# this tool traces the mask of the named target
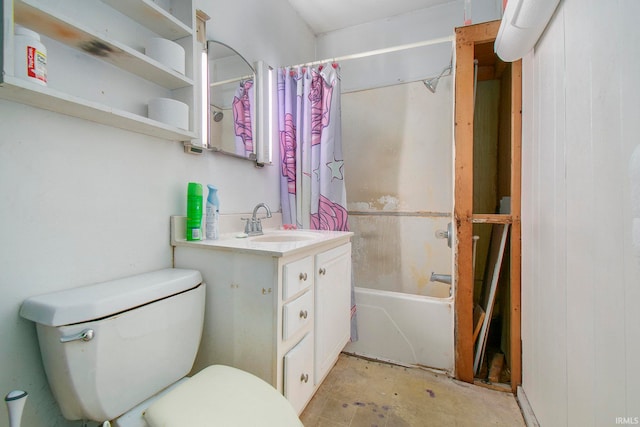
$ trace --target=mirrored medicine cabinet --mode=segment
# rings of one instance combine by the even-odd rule
[[[275,76],[272,68],[260,61],[252,65],[230,45],[214,40],[207,40],[209,100],[208,129],[208,140],[209,148],[220,153],[252,161],[259,165],[270,164],[272,160],[272,144],[275,127],[273,121]]]

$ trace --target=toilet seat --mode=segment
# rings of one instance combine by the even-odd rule
[[[272,427],[299,427],[303,426],[292,406],[276,389],[258,377],[238,369],[222,365],[213,365],[204,369],[153,403],[144,413],[144,418],[150,427],[209,427],[213,426]]]

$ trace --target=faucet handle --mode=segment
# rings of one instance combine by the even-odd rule
[[[252,218],[240,218],[241,220],[246,221],[245,226],[245,234],[249,234],[252,230],[251,221],[252,223]]]

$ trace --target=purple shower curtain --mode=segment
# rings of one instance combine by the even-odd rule
[[[342,150],[341,118],[339,69],[337,64],[313,67],[282,68],[278,70],[278,110],[280,145],[281,187],[281,201],[284,224],[291,224],[299,228],[320,230],[349,231],[348,221]],[[357,338],[355,323],[355,306],[352,279],[352,320],[351,337],[354,342]]]
[[[284,224],[294,224],[299,228],[323,230],[348,231],[341,139],[340,96],[340,82],[336,68],[332,66],[314,68],[280,69],[278,76],[279,120],[282,177],[281,181],[283,218]]]
[[[234,130],[235,138],[235,153],[243,157],[250,157],[254,152],[252,121],[254,104],[253,99],[253,93],[252,89],[253,83],[253,79],[248,79],[240,82],[235,94],[232,105],[233,111]]]

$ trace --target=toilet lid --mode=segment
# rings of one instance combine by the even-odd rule
[[[20,310],[20,316],[40,324],[55,327],[91,321],[115,315],[161,299],[169,297],[196,287],[202,282],[202,277],[199,271],[183,269],[168,268],[115,280],[79,287],[31,297],[24,301]]]
[[[213,425],[225,426],[260,427],[304,427],[295,411],[288,401],[273,387],[258,377],[238,369],[222,365],[214,365],[206,368],[152,404],[145,412],[144,417],[150,427],[209,427]]]

